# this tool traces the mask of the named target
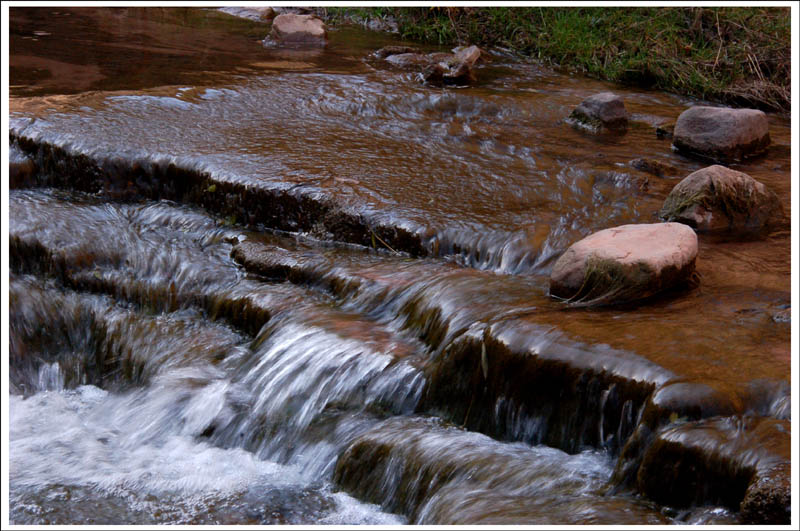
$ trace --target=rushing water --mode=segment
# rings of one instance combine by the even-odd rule
[[[497,54],[479,70],[476,87],[444,90],[419,85],[414,73],[386,68],[367,56],[391,38],[349,27],[332,29],[326,50],[288,50],[261,46],[267,26],[202,9],[72,9],[12,7],[10,44],[12,163],[21,164],[32,153],[37,170],[12,175],[10,197],[10,520],[18,524],[278,523],[327,524],[468,523],[511,524],[736,523],[738,502],[706,492],[686,508],[649,500],[627,484],[612,486],[628,438],[642,436],[650,409],[679,395],[698,400],[699,417],[741,414],[789,425],[790,235],[788,220],[757,241],[699,236],[698,286],[642,304],[598,310],[566,309],[547,296],[547,276],[556,258],[576,239],[612,225],[653,222],[666,194],[683,176],[707,165],[674,153],[654,131],[694,103],[670,94],[618,87],[552,71]],[[584,97],[604,89],[622,94],[633,121],[625,136],[591,136],[562,122]],[[767,156],[734,166],[773,188],[790,212],[790,126],[786,117],[769,116],[772,145]],[[658,160],[672,167],[664,177],[651,176],[630,165],[639,156]],[[724,421],[705,431],[710,439],[738,436]],[[735,445],[732,462],[751,450]]]

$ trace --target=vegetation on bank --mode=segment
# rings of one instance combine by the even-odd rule
[[[751,106],[783,112],[790,111],[791,25],[789,7],[504,7],[490,8],[468,7],[385,7],[357,8],[323,8],[323,15],[333,22],[347,20],[365,23],[370,20],[395,20],[402,38],[441,45],[476,44],[488,48],[504,48],[518,55],[611,81],[663,90],[734,105]]]

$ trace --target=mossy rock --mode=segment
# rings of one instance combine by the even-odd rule
[[[719,165],[713,165],[692,173],[674,187],[666,199],[659,213],[660,219],[687,224],[699,231],[748,232],[759,231],[773,223],[784,214],[778,197],[765,186],[748,175]]]

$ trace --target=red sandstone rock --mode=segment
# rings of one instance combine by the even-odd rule
[[[274,19],[270,36],[276,42],[287,44],[324,45],[327,41],[327,32],[323,21],[314,15],[287,14],[279,15]]]
[[[468,47],[459,47],[454,49],[453,51],[455,55],[455,61],[459,63],[471,66],[475,64],[481,56],[481,50],[477,46],[473,45]]]
[[[694,269],[697,252],[697,238],[692,228],[678,223],[625,225],[600,231],[573,244],[557,261],[550,275],[550,295],[585,305],[597,305],[627,302],[645,298],[684,283],[688,280]]]

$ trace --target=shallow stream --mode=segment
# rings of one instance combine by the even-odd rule
[[[698,407],[653,429],[692,429],[704,419],[741,419],[789,430],[790,318],[790,227],[788,219],[756,240],[699,236],[698,285],[642,304],[598,309],[568,308],[548,297],[549,269],[570,244],[598,230],[622,224],[656,222],[658,210],[675,183],[708,164],[676,154],[654,131],[697,102],[657,91],[619,87],[496,54],[478,68],[475,87],[442,89],[421,85],[414,72],[392,69],[368,57],[374,49],[399,42],[391,36],[351,27],[332,28],[325,50],[289,50],[261,45],[269,26],[204,9],[11,7],[10,59],[12,163],[30,158],[32,171],[13,173],[10,185],[10,514],[12,524],[284,523],[323,524],[618,524],[739,522],[742,493],[696,484],[698,495],[682,502],[647,489],[648,479],[631,480],[624,463],[640,464],[628,442],[641,434],[647,406],[679,384],[693,390]],[[790,213],[790,123],[787,117],[769,115],[772,143],[766,156],[731,166],[768,185]],[[632,122],[626,135],[591,135],[563,123],[570,110],[588,96],[608,89],[623,96]],[[697,444],[745,437],[718,421]],[[737,470],[746,466],[747,445],[713,454]],[[630,163],[637,158],[656,159],[671,168],[663,177],[640,171]]]

